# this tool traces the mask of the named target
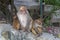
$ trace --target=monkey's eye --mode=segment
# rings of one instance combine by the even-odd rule
[[[25,9],[22,9],[20,10],[21,12],[26,11]]]
[[[24,12],[26,10],[20,10],[20,12]]]

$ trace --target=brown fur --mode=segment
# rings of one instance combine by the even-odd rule
[[[13,28],[17,29],[18,31],[20,29],[20,25],[18,20],[16,16],[13,18]]]
[[[31,31],[34,35],[41,34],[42,32],[42,27],[39,27],[42,26],[42,20],[40,19],[36,19],[36,20],[32,22],[32,26]],[[40,26],[36,27],[35,28],[34,23],[36,23],[40,25]]]
[[[37,19],[35,20],[33,21],[34,20],[30,20],[32,21],[31,26],[32,25],[30,29],[29,30],[35,35],[40,34],[38,33],[42,33],[42,27],[39,26],[37,27],[34,26],[34,23],[38,23],[37,24],[42,26],[42,20],[41,19]],[[15,18],[14,17],[13,26],[14,28],[18,30],[21,28],[19,23],[17,19]],[[23,29],[24,29],[24,28],[23,27]]]

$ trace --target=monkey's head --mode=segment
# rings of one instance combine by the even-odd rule
[[[19,11],[24,14],[25,14],[27,10],[26,6],[22,5],[21,7],[20,5]]]

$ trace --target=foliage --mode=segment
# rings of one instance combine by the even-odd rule
[[[50,22],[52,13],[53,14],[55,14],[57,16],[55,12],[55,11],[60,9],[60,0],[44,0],[45,4],[48,5],[53,5],[53,9],[49,12],[49,16],[48,14],[44,19],[44,24],[45,26],[49,26],[51,23]]]
[[[53,5],[58,6],[60,6],[60,0],[44,0],[45,4]]]

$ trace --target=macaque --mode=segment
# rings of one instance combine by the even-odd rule
[[[31,31],[34,35],[38,35],[39,36],[38,34],[42,34],[42,20],[40,19],[36,19],[36,20],[32,22],[32,26]]]
[[[28,11],[26,7],[25,6],[21,6],[18,12],[17,11],[17,16],[18,20],[15,19],[15,18],[14,16],[15,21],[15,24],[14,22],[12,23],[16,26],[14,28],[23,30],[24,31],[28,31],[30,28],[30,23],[32,19],[31,16],[30,16]],[[18,24],[18,22],[19,22],[19,23]]]
[[[17,14],[18,21],[16,18],[17,17],[14,17],[15,21],[14,23],[13,21],[14,27],[14,28],[18,29],[19,31],[19,29],[25,31],[31,32],[35,35],[41,34],[42,32],[42,20],[40,19],[32,20],[31,16],[30,16],[28,11],[26,7],[25,6],[21,6]]]

